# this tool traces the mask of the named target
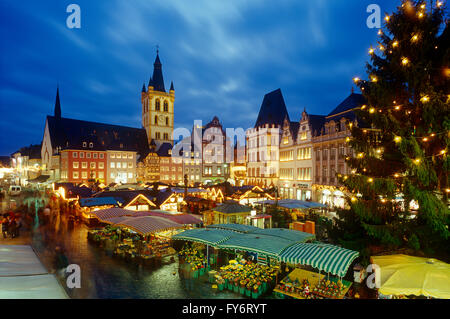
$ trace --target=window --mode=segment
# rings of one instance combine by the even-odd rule
[[[84,158],[84,152],[80,152],[79,156],[80,158]]]
[[[115,158],[115,153],[111,153],[110,156],[110,158]]]
[[[158,117],[159,116],[155,115],[154,120],[154,124],[158,124]]]
[[[103,179],[104,177],[104,172],[100,171],[99,173],[98,171],[98,177],[99,179]]]
[[[93,142],[90,142],[89,144],[89,148],[93,148]]]
[[[165,118],[166,126],[170,125],[169,124],[169,118],[167,117]]]
[[[117,153],[116,156],[116,158],[121,158],[121,153]]]
[[[74,158],[78,158],[78,152],[73,152],[72,155],[73,153],[72,157]]]
[[[131,178],[129,179],[133,178],[133,173],[128,173],[128,178]]]
[[[96,167],[96,163],[94,162],[90,162],[90,167],[91,169],[95,169]]]
[[[164,139],[164,140],[168,140],[169,138],[168,137],[168,133],[164,133],[164,137],[163,135]]]
[[[128,162],[128,168],[133,168],[133,163],[132,162]]]
[[[127,167],[127,163],[125,162],[122,163],[122,168],[126,168]]]
[[[93,158],[96,159],[98,158],[98,154],[97,153],[93,153]]]
[[[115,168],[115,163],[113,162],[111,162],[110,165],[111,168]]]
[[[133,158],[133,154],[131,152],[129,155],[128,153],[128,158],[131,159]]]
[[[221,175],[222,174],[221,169],[221,167],[217,167],[217,175]]]
[[[157,99],[155,101],[155,109],[156,111],[160,111],[160,101],[161,100]]]
[[[90,177],[91,179],[95,179],[96,177],[96,172],[91,172],[90,174],[91,176]]]
[[[298,168],[297,171],[297,179],[303,181],[310,181],[311,179],[311,168]]]
[[[166,101],[164,101],[164,112],[168,112],[168,102]]]
[[[82,168],[84,168],[84,169],[88,167],[87,162],[82,162]]]
[[[87,179],[88,177],[87,178],[87,173],[88,172],[84,171],[82,173],[82,179]]]
[[[121,163],[119,162],[118,161],[116,167],[119,168],[121,168]]]
[[[79,177],[79,172],[73,172],[73,179],[78,179]]]
[[[287,150],[289,151],[284,151],[280,152],[280,161],[284,162],[291,161],[293,160],[294,156],[294,151],[292,150]]]
[[[115,176],[115,175],[112,171],[110,174],[111,179],[112,178],[116,177]]]
[[[82,143],[83,147],[87,147],[87,142],[84,142]]]
[[[104,169],[104,163],[103,162],[99,162],[98,164],[98,168],[100,169]]]
[[[99,156],[100,159],[103,159],[104,158],[104,154],[102,153],[100,153]]]
[[[73,162],[73,168],[79,168],[79,162]]]
[[[86,158],[91,158],[91,153],[87,152],[86,154]]]
[[[294,169],[292,168],[284,168],[280,169],[280,179],[289,180],[293,180],[294,176]]]
[[[307,138],[307,132],[302,132],[300,138],[302,140],[306,140]]]
[[[158,139],[160,139],[161,135],[160,137],[160,132],[156,132],[155,134],[155,138]]]

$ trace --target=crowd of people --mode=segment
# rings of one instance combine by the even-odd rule
[[[2,233],[4,239],[11,238],[15,238],[19,237],[20,233],[20,229],[22,228],[22,218],[20,214],[9,211],[11,212],[3,214],[1,222]]]

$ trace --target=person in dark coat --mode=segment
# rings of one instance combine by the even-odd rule
[[[8,230],[11,239],[16,237],[17,227],[16,221],[15,217],[13,217],[9,219],[9,223]]]
[[[5,239],[7,238],[9,225],[9,220],[7,216],[7,214],[5,214],[2,219],[1,224],[3,225],[1,225],[3,237]]]

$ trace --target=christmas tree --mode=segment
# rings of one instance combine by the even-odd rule
[[[431,254],[449,250],[449,213],[448,206],[450,161],[447,154],[450,138],[450,79],[449,75],[450,43],[448,18],[443,2],[403,1],[396,12],[385,17],[384,26],[379,32],[379,47],[369,49],[370,60],[367,64],[368,80],[354,79],[368,103],[355,110],[358,125],[350,124],[352,136],[346,140],[355,153],[345,158],[352,169],[352,174],[337,177],[353,195],[348,198],[349,209],[338,211],[339,217],[330,233],[340,237],[341,244],[350,248],[378,245],[388,249],[405,247]]]

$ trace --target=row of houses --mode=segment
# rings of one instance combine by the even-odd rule
[[[295,120],[291,120],[280,88],[265,95],[254,127],[245,131],[242,143],[234,136],[227,136],[222,124],[217,116],[205,124],[195,123],[187,136],[173,144],[175,90],[172,82],[168,93],[165,89],[161,63],[158,53],[154,63],[154,69],[147,86],[144,84],[141,92],[142,126],[137,128],[73,119],[62,117],[59,93],[57,89],[54,113],[46,118],[43,140],[40,146],[40,163],[32,163],[42,176],[47,176],[49,182],[68,182],[76,184],[97,181],[105,184],[118,183],[124,184],[161,182],[172,185],[196,185],[229,182],[234,185],[256,185],[262,188],[276,188],[280,198],[321,201],[332,206],[342,206],[345,191],[338,183],[336,175],[350,173],[344,157],[354,155],[345,142],[350,133],[348,124],[358,125],[354,110],[364,104],[363,96],[353,92],[327,115],[310,114],[305,110]],[[15,158],[17,168],[19,159]]]

